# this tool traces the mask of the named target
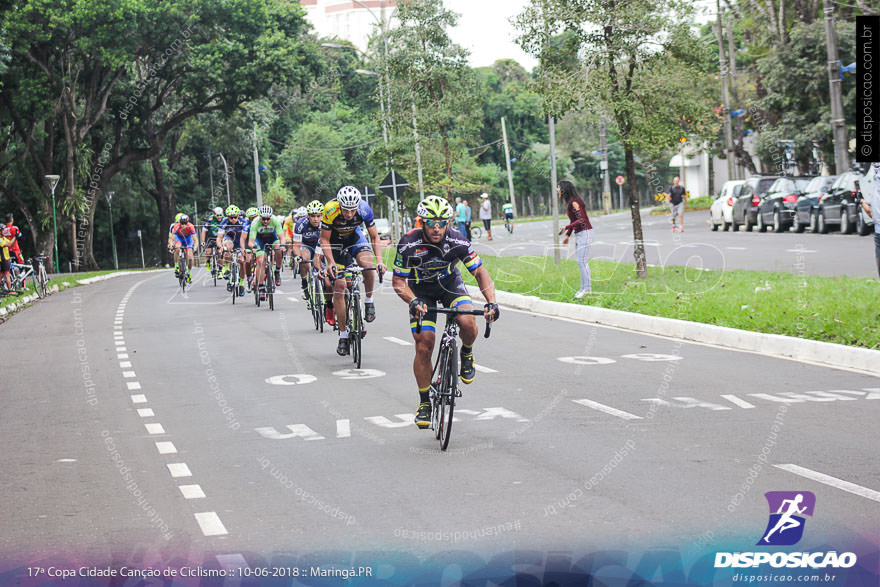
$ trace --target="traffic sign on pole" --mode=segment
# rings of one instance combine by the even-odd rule
[[[391,225],[392,227],[392,239],[396,242],[399,232],[399,220],[398,195],[402,193],[403,189],[409,185],[406,180],[392,169],[382,182],[378,188],[393,199],[394,208]]]
[[[618,175],[615,179],[615,183],[620,186],[621,186],[626,183],[626,179],[623,175]]]

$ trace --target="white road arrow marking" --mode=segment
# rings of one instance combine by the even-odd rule
[[[580,399],[576,400],[572,400],[573,402],[598,411],[626,420],[633,420],[642,419],[642,417],[621,410],[587,399]]]

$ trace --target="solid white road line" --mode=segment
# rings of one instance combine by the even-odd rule
[[[147,403],[147,399],[145,395],[143,394],[133,394],[132,393],[131,398],[132,403]]]
[[[172,442],[168,441],[161,441],[155,443],[159,454],[175,454],[178,452],[176,448]]]
[[[195,513],[194,515],[204,535],[207,536],[226,535],[228,532],[222,523],[216,512],[202,512],[200,513]]]
[[[588,399],[571,400],[579,404],[622,419],[629,420],[642,419],[642,417],[593,401]]]
[[[384,339],[390,342],[403,346],[412,346],[412,343],[398,338],[396,337],[384,337]]]
[[[742,408],[754,408],[754,405],[746,401],[741,399],[734,395],[721,395],[721,397]]]
[[[497,373],[498,371],[482,365],[478,364],[475,363],[474,366],[475,370],[479,372],[486,373]]]
[[[818,472],[793,464],[776,464],[775,467],[789,472],[850,493],[878,502],[880,502],[880,492],[846,481]]]
[[[185,499],[192,499],[205,498],[206,496],[199,484],[195,484],[193,485],[183,485],[179,486],[180,491]]]
[[[150,408],[140,408],[142,409],[137,409],[138,415],[143,418],[151,417],[155,417],[154,411]]]
[[[144,425],[148,433],[152,435],[164,434],[165,432],[163,426],[159,423],[149,423]]]
[[[731,250],[737,250],[741,251],[746,250],[748,249],[745,247],[733,247],[729,246],[724,248]]]
[[[179,477],[188,477],[192,476],[192,474],[188,467],[186,463],[171,463],[166,465],[172,477],[176,478]]]
[[[818,252],[816,250],[802,249],[787,249],[784,251],[794,253],[814,253]]]

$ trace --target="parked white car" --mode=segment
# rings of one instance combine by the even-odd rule
[[[713,231],[717,231],[719,226],[722,226],[724,231],[728,231],[733,222],[733,208],[736,200],[740,193],[741,188],[746,180],[733,180],[725,182],[720,192],[711,205],[710,210],[710,227]]]
[[[869,165],[867,171],[860,182],[861,193],[869,198],[873,191],[875,182],[880,181],[880,177],[873,165]],[[865,236],[873,232],[873,219],[865,213],[860,204],[857,208],[856,226],[856,230],[859,235]]]

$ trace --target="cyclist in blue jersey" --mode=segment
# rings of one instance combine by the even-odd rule
[[[337,353],[342,356],[349,355],[348,331],[344,330],[347,320],[344,296],[346,281],[337,277],[342,269],[355,262],[363,268],[374,268],[374,254],[378,272],[384,273],[385,267],[382,261],[382,244],[375,224],[373,212],[369,205],[362,200],[360,191],[352,186],[343,186],[338,192],[336,198],[326,204],[323,211],[320,242],[330,275],[333,280],[333,303],[337,323],[340,329]],[[376,276],[373,271],[366,271],[363,275],[365,288],[364,309],[364,319],[367,323],[375,320],[376,313],[373,298]],[[360,230],[361,225],[365,227],[370,237],[371,244],[367,242]]]
[[[223,254],[223,270],[224,275],[228,273],[232,258],[232,251],[239,251],[241,254],[241,236],[244,230],[244,222],[241,218],[241,211],[236,205],[229,205],[225,212],[226,216],[221,223],[219,229],[216,239],[216,245]],[[238,264],[240,269],[239,274],[239,284],[228,284],[230,289],[232,287],[239,287],[240,295],[244,296],[245,284],[244,275],[245,275],[243,255],[239,255]]]
[[[313,267],[307,264],[300,264],[301,285],[303,292],[303,299],[307,299],[307,279],[308,271],[321,269],[320,263],[322,254],[319,245],[320,241],[321,223],[324,208],[324,204],[317,199],[308,204],[306,208],[307,215],[295,220],[292,229],[292,254],[300,259],[314,261]]]

